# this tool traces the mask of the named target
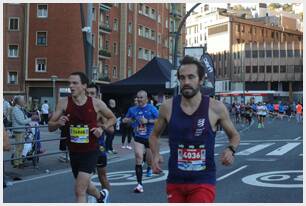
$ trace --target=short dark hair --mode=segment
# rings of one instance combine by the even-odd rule
[[[87,75],[86,77],[85,73],[81,72],[74,72],[69,75],[75,75],[79,76],[82,84],[86,84],[88,86],[89,85],[89,81]]]
[[[45,100],[43,101],[46,103],[49,101]]]
[[[99,93],[99,88],[96,84],[92,83],[91,83],[86,87],[89,88],[95,88],[98,96]]]
[[[187,55],[181,60],[180,59],[180,64],[181,64],[178,70],[177,71],[177,77],[179,77],[179,71],[182,65],[193,64],[195,64],[197,66],[197,70],[199,78],[201,81],[204,77],[204,67],[202,63],[195,58]]]

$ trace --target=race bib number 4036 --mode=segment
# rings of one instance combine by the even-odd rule
[[[189,148],[178,148],[178,169],[186,171],[198,171],[205,170],[206,166],[206,152],[205,147],[199,148],[192,148],[191,149],[189,145]],[[195,147],[193,146],[191,146],[191,147]]]

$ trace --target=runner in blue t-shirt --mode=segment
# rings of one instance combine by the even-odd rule
[[[122,121],[126,123],[131,123],[134,131],[135,152],[136,162],[135,170],[138,184],[134,190],[134,192],[139,193],[143,193],[142,176],[142,169],[143,155],[146,151],[147,157],[147,161],[148,167],[147,172],[147,176],[152,176],[151,161],[151,152],[149,148],[149,141],[148,139],[152,131],[154,126],[154,122],[155,122],[158,116],[158,111],[152,104],[148,104],[147,92],[142,90],[137,93],[138,106],[133,106],[135,107],[130,108],[126,116]]]

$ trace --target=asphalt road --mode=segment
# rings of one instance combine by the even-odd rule
[[[216,148],[217,180],[216,203],[299,203],[303,202],[303,191],[302,187],[303,181],[302,173],[303,167],[303,130],[301,124],[296,124],[295,121],[288,122],[287,120],[269,120],[264,129],[257,129],[255,124],[250,128],[241,132],[241,144],[237,152],[235,163],[231,166],[227,167],[220,165],[219,159],[219,155],[227,145],[227,141],[224,135],[219,136],[216,140]],[[111,160],[108,167],[108,176],[112,186],[111,194],[110,198],[112,203],[163,203],[167,202],[165,190],[165,181],[167,173],[167,163],[163,164],[164,173],[148,178],[144,176],[144,193],[140,194],[133,193],[133,189],[136,185],[136,180],[134,173],[134,161],[131,155]],[[73,178],[69,169],[61,169],[48,174],[33,176],[15,183],[3,190],[3,201],[6,202],[64,203],[69,202],[74,202],[73,185]],[[167,162],[169,152],[164,148],[163,154],[166,161]],[[98,185],[98,179],[94,176],[93,181]]]

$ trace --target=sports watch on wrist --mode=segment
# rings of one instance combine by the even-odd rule
[[[236,151],[234,146],[233,145],[229,145],[227,148],[231,150],[233,155],[233,157]]]

